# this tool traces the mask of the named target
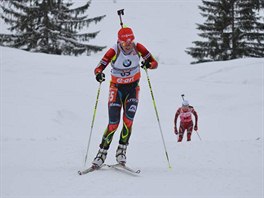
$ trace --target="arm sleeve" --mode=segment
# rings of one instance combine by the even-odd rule
[[[193,107],[192,112],[195,117],[195,125],[197,125],[198,121],[198,115],[196,111],[194,109]]]
[[[177,125],[177,120],[180,113],[180,109],[178,109],[175,114],[174,123],[175,128]]]
[[[105,54],[101,60],[98,65],[95,69],[94,72],[95,74],[100,73],[102,72],[111,61],[113,57],[114,57],[116,53],[114,49],[112,48],[110,48]]]
[[[157,62],[152,55],[142,44],[138,43],[137,42],[136,47],[137,50],[145,61],[149,61],[149,62],[151,65],[150,69],[156,69],[158,67],[158,63]]]

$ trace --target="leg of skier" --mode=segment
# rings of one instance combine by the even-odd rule
[[[191,122],[187,129],[187,141],[191,141],[191,137],[193,129],[193,123]]]
[[[95,166],[100,167],[104,162],[106,158],[107,153],[107,149],[108,150],[113,138],[113,136],[118,127],[120,121],[120,117],[121,107],[122,105],[120,97],[119,97],[117,88],[111,85],[110,87],[109,94],[108,108],[109,118],[109,122],[107,127],[103,135],[102,142],[101,140],[100,148],[93,162],[91,163]]]
[[[182,142],[183,137],[185,129],[183,125],[181,124],[180,123],[179,131],[178,142]]]
[[[139,86],[137,86],[135,87],[129,91],[129,93],[125,99],[123,105],[124,103],[123,110],[124,108],[123,119],[123,127],[121,132],[119,141],[119,145],[116,152],[116,160],[118,163],[125,164],[126,162],[126,150],[129,143],[129,139],[131,135],[132,129],[133,120],[135,116],[137,109],[138,104],[138,100]]]

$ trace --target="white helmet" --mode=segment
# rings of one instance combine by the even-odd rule
[[[183,106],[189,106],[189,102],[187,100],[183,100],[182,105]]]

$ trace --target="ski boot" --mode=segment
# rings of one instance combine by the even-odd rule
[[[100,168],[103,164],[106,158],[107,154],[107,150],[105,149],[99,149],[98,153],[97,154],[92,163],[92,166],[96,168]]]
[[[179,135],[178,140],[178,142],[182,142],[183,136],[184,135]]]
[[[191,133],[187,133],[187,141],[191,141]]]
[[[126,153],[127,145],[119,144],[119,145],[116,152],[116,161],[120,164],[125,165],[126,161]]]

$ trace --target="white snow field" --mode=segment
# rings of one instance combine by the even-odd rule
[[[124,23],[132,27],[136,36],[136,40],[144,44],[158,60],[160,66],[155,70],[150,70],[149,74],[156,102],[167,150],[172,168],[168,168],[161,136],[144,70],[142,70],[140,100],[127,153],[129,167],[142,170],[137,176],[107,168],[81,176],[76,172],[88,167],[95,156],[108,120],[107,103],[110,74],[110,65],[105,69],[106,81],[102,84],[88,158],[88,162],[84,168],[84,160],[90,131],[98,85],[93,73],[94,69],[108,48],[99,53],[88,56],[73,57],[31,53],[15,49],[0,47],[1,55],[1,198],[81,198],[85,197],[98,198],[203,198],[263,198],[263,110],[264,59],[248,58],[229,61],[191,65],[192,58],[183,51],[192,45],[192,41],[198,38],[195,24],[202,21],[197,7],[200,1],[119,1],[104,1],[93,1],[90,10],[93,16],[107,14],[106,18],[91,29],[102,31],[91,43],[110,47],[115,43],[119,26],[119,20],[116,10],[125,8]],[[181,105],[181,93],[185,96],[195,108],[199,115],[198,132],[202,140],[193,131],[192,142],[186,142],[186,136],[182,143],[177,143],[177,138],[173,131],[173,123],[175,112]],[[115,135],[106,160],[107,165],[115,163],[115,152],[118,142],[121,126]],[[82,4],[81,0],[76,3]],[[4,31],[5,26],[1,23]]]

